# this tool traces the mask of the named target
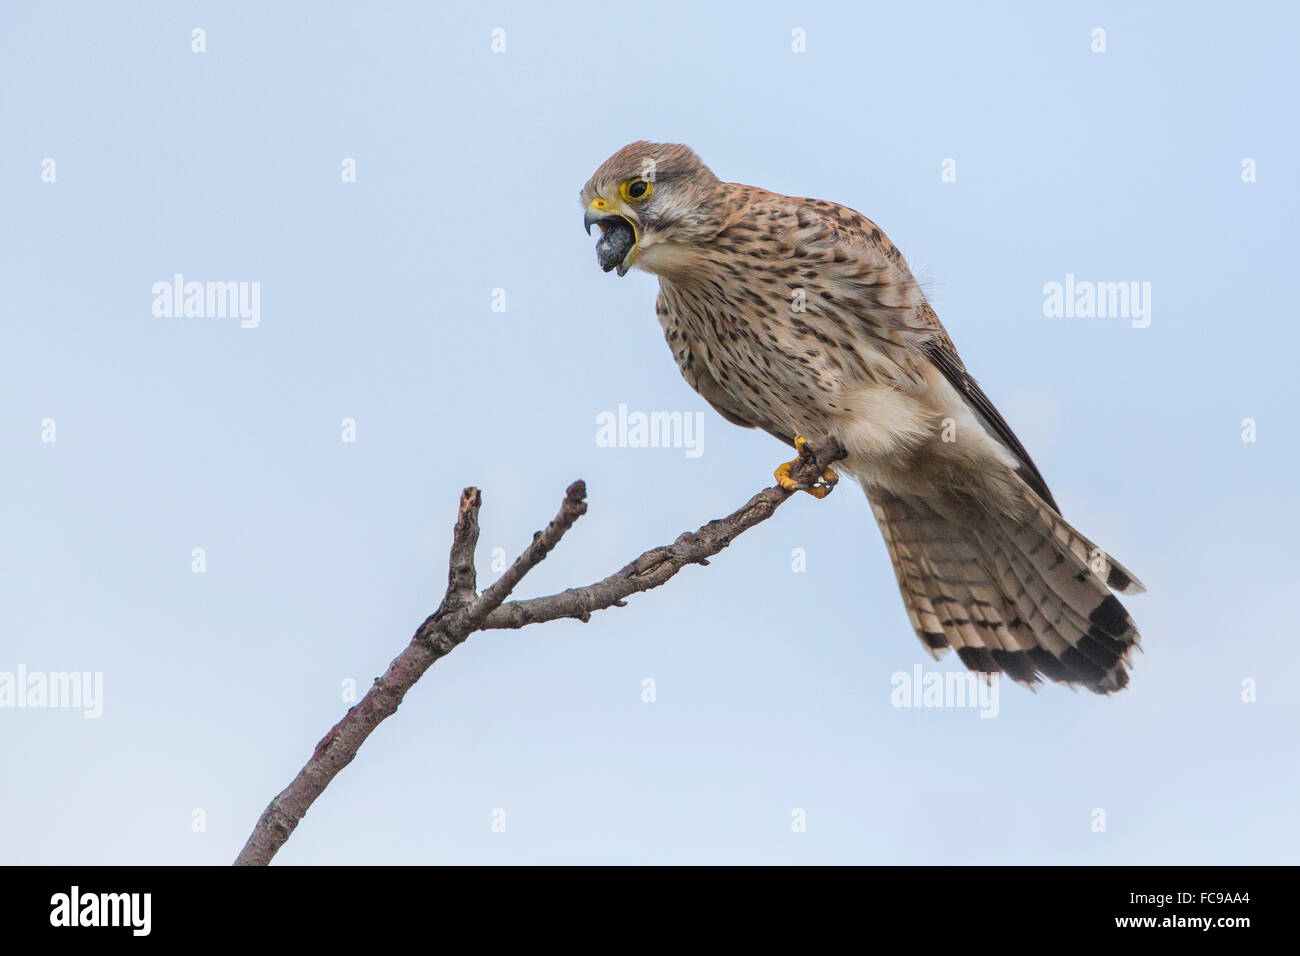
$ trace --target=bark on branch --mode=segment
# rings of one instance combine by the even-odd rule
[[[382,721],[393,714],[413,685],[437,661],[478,630],[521,628],[530,624],[566,618],[588,621],[594,611],[625,605],[627,596],[661,586],[689,564],[705,565],[740,534],[770,517],[793,493],[776,486],[763,490],[731,514],[678,537],[674,543],[647,551],[615,573],[595,583],[548,596],[505,603],[508,596],[529,571],[545,558],[587,508],[585,483],[576,480],[567,490],[558,514],[496,582],[478,595],[474,554],[479,534],[480,490],[468,487],[462,492],[451,547],[446,594],[437,610],[419,626],[407,647],[398,655],[357,704],[323,737],[293,781],[270,802],[236,860],[234,865],[267,865],[333,778],[353,760],[362,744]],[[810,487],[831,463],[844,457],[844,450],[837,445],[815,454],[804,451],[789,476]]]

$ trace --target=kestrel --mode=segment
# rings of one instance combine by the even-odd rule
[[[604,271],[642,268],[660,279],[656,313],[685,380],[728,421],[759,428],[802,451],[835,442],[847,453],[840,466],[863,486],[887,545],[910,622],[933,657],[953,647],[968,669],[1035,684],[1041,676],[1101,693],[1122,689],[1139,632],[1111,589],[1129,595],[1145,590],[1135,577],[1067,523],[1028,453],[965,367],[898,250],[872,221],[845,206],[720,181],[687,146],[636,142],[611,156],[581,189],[585,226],[602,228],[596,256]],[[838,477],[828,470],[824,481],[807,490],[822,498]],[[782,487],[797,489],[786,464],[775,472]]]

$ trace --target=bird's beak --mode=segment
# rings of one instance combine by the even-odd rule
[[[605,210],[606,204],[604,200],[598,198],[588,205],[584,214],[583,224],[586,232],[589,236],[591,227],[613,214]]]
[[[639,233],[635,218],[622,210],[622,202],[617,208],[602,197],[596,197],[586,208],[583,222],[588,235],[592,225],[600,226],[601,236],[596,247],[598,264],[607,272],[616,268],[619,276],[625,275],[635,260],[638,251]]]

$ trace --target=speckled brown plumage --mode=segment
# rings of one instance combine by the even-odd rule
[[[844,206],[721,181],[685,146],[634,142],[604,162],[581,192],[589,226],[627,220],[637,239],[618,270],[639,267],[660,277],[656,312],[670,349],[687,382],[731,423],[762,429],[788,443],[838,441],[848,452],[842,468],[863,484],[890,552],[909,618],[921,642],[934,654],[954,647],[967,667],[1034,683],[1040,675],[1105,693],[1125,686],[1130,652],[1139,640],[1135,626],[1107,586],[1128,594],[1142,590],[1136,579],[1063,520],[1040,473],[1014,434],[969,374],[898,250],[871,220]]]

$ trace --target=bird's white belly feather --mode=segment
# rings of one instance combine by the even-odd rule
[[[933,374],[919,391],[904,391],[886,384],[855,384],[844,387],[836,404],[850,410],[837,416],[833,433],[849,453],[842,467],[869,488],[877,486],[898,494],[932,498],[943,497],[953,481],[980,485],[989,478],[1003,473],[1001,465],[1015,466],[1015,459],[987,430],[943,377]]]

